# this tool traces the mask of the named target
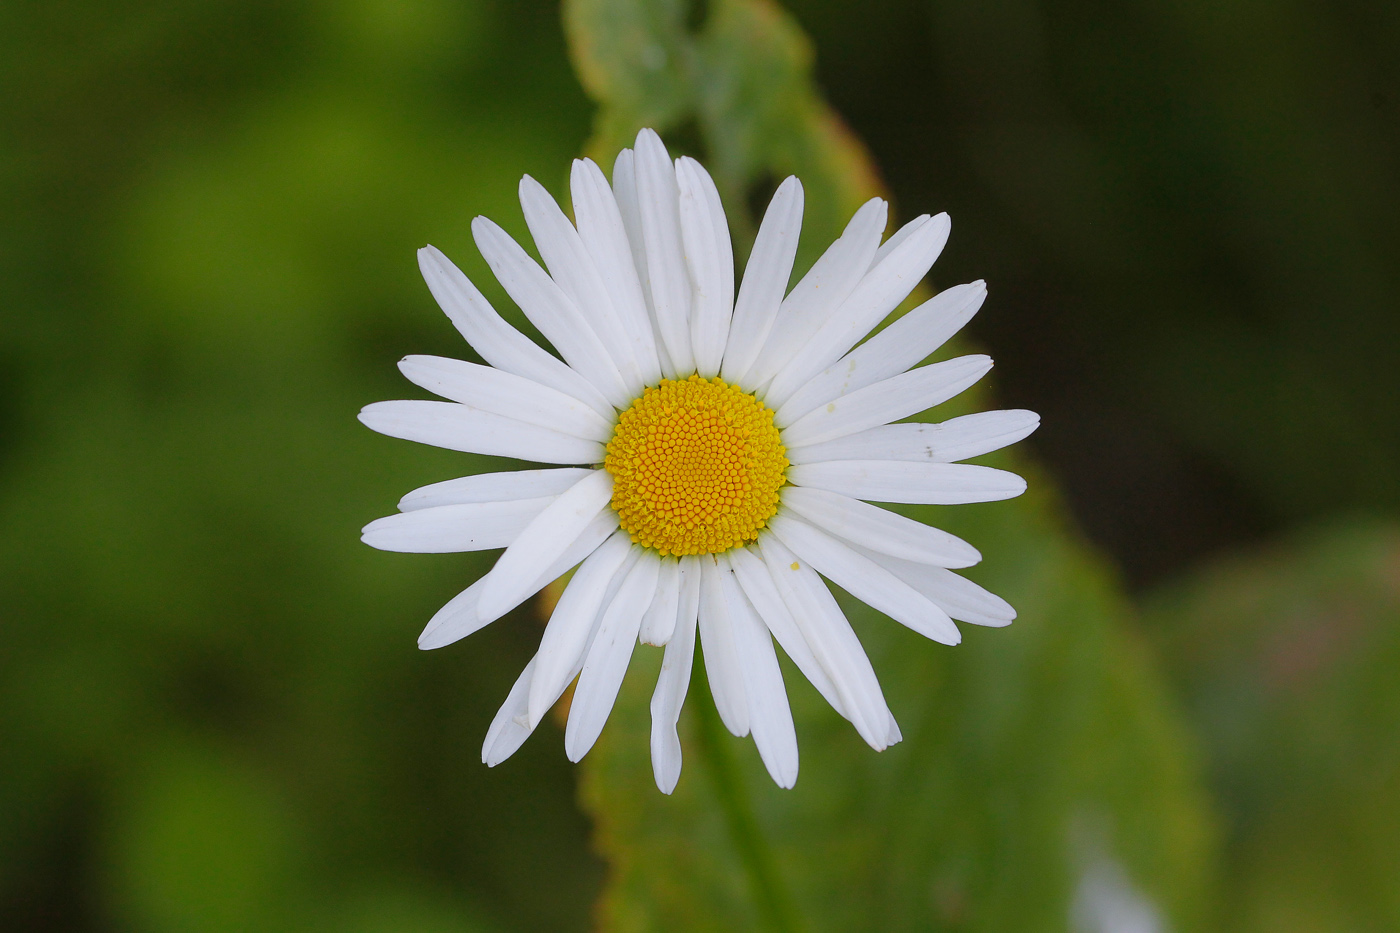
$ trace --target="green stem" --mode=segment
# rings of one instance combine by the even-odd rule
[[[699,677],[698,689],[690,691],[695,700],[698,747],[706,759],[731,836],[748,876],[752,895],[765,928],[776,933],[797,933],[804,928],[791,897],[781,881],[774,856],[762,834],[737,764],[724,742],[727,736],[704,677]]]

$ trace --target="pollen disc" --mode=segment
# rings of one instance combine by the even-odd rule
[[[665,380],[644,392],[622,415],[606,450],[605,468],[614,476],[613,507],[634,542],[670,555],[718,553],[753,541],[777,508],[788,464],[772,410],[750,394],[717,378],[706,379],[695,374],[684,380]]]

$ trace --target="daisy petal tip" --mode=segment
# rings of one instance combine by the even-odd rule
[[[450,635],[447,630],[447,626],[430,622],[423,632],[418,636],[417,643],[418,650],[429,651],[438,649],[454,643],[459,639]]]
[[[889,729],[885,739],[887,748],[903,741],[903,736],[894,717],[891,715],[889,722]]]
[[[666,763],[654,765],[654,780],[659,791],[663,794],[669,796],[673,794],[678,782],[680,771],[679,763]]]

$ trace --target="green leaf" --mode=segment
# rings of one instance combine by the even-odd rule
[[[1397,929],[1400,921],[1400,758],[1394,737],[1400,733],[1400,584],[1400,527],[1356,521],[1314,531],[1259,554],[1224,561],[1157,595],[1146,614],[1210,757],[1211,773],[1228,821],[1227,871],[1230,882],[1223,928],[1244,933]]]
[[[970,539],[987,560],[968,575],[1011,600],[1022,616],[1006,631],[965,627],[964,646],[952,650],[926,641],[852,599],[842,602],[874,664],[906,740],[882,754],[872,753],[789,664],[784,668],[802,750],[802,771],[795,791],[774,787],[750,743],[728,736],[717,721],[699,663],[682,723],[685,770],[673,797],[662,796],[651,783],[648,700],[661,653],[642,647],[606,731],[585,764],[583,800],[596,819],[596,843],[612,869],[599,911],[608,930],[1053,930],[1093,924],[1104,886],[1178,929],[1196,929],[1204,917],[1214,838],[1190,745],[1148,657],[1124,626],[1129,611],[1112,578],[1068,531],[1048,482],[1023,460],[1001,455],[986,462],[1031,474],[1032,494],[1013,502],[957,508],[909,507],[905,513]],[[566,3],[566,20],[584,84],[600,105],[591,154],[605,160],[654,119],[679,150],[700,146],[739,227],[753,222],[734,209],[785,173],[799,174],[808,193],[803,245],[807,261],[837,235],[856,205],[881,191],[866,154],[812,87],[810,47],[790,18],[771,3],[716,0],[700,29],[689,33],[677,8],[604,0]],[[628,84],[645,72],[638,51],[658,48],[676,65],[663,81]],[[987,407],[976,394],[958,405]]]

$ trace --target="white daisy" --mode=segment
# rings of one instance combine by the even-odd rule
[[[791,788],[799,770],[795,731],[773,641],[875,750],[901,740],[870,663],[822,576],[896,620],[945,645],[961,640],[953,620],[1000,627],[1016,616],[1009,604],[951,571],[981,560],[974,547],[947,533],[862,501],[952,504],[1014,498],[1026,485],[1013,473],[958,462],[1028,436],[1039,420],[1031,411],[994,411],[933,423],[895,423],[959,394],[989,370],[992,361],[980,354],[917,367],[975,314],[987,294],[983,281],[949,288],[858,345],[918,284],[944,247],[951,226],[946,214],[918,217],[881,244],[888,205],[877,197],[864,205],[807,274],[788,292],[803,210],[803,187],[791,176],[778,189],[764,217],[736,297],[730,233],[716,187],[704,168],[690,157],[672,161],[656,133],[644,129],[616,161],[611,186],[593,161],[574,161],[570,186],[576,223],[527,175],[519,187],[524,214],[547,272],[499,227],[481,216],[472,223],[476,243],[503,287],[559,354],[551,355],[504,321],[445,255],[430,246],[418,252],[421,270],[438,303],[488,365],[427,356],[408,356],[399,365],[410,381],[450,401],[391,401],[368,405],[359,418],[377,432],[450,449],[567,466],[462,477],[409,492],[395,514],[366,525],[362,540],[377,548],[421,553],[505,548],[492,570],[441,609],[418,638],[421,649],[441,647],[476,632],[575,566],[540,643],[487,733],[482,760],[493,766],[513,753],[577,677],[566,729],[566,754],[576,762],[592,747],[609,715],[637,640],[666,649],[652,704],[652,754],[656,783],[665,794],[674,790],[682,760],[676,724],[687,690],[698,631],[713,698],[724,723],[737,737],[751,734],[774,781]]]

